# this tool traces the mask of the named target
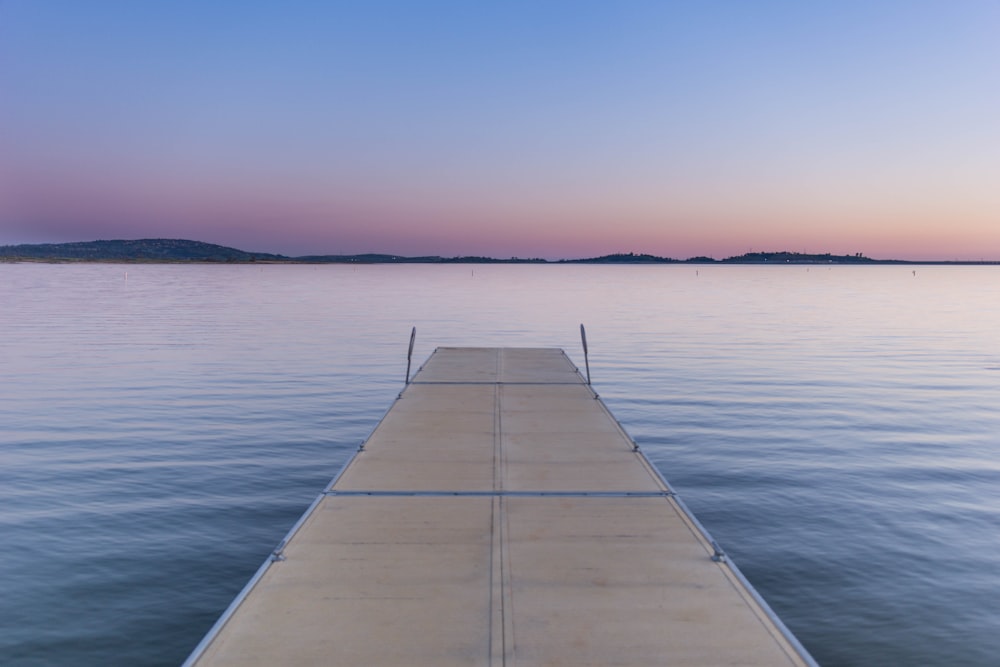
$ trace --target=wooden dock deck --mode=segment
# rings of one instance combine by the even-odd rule
[[[319,498],[185,663],[197,667],[232,665],[485,666],[816,665],[714,544],[592,391],[562,350],[549,348],[439,348],[415,376],[357,454]]]

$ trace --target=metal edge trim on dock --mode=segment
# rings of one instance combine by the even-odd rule
[[[592,387],[588,379],[584,377],[577,366],[573,364],[576,373],[586,385],[605,412],[614,422],[622,435],[632,446],[634,452],[640,456],[643,462],[654,475],[666,491],[663,495],[673,500],[691,524],[714,549],[713,559],[730,571],[778,630],[783,637],[810,667],[820,667],[816,661],[755,588],[735,563],[725,553],[711,534],[697,518],[680,496],[669,483],[660,471],[652,462],[600,396]],[[562,350],[564,356],[572,363],[565,351]]]
[[[599,395],[592,390],[595,398],[606,412],[614,421],[622,434],[633,446],[633,451],[639,456],[669,493],[665,495],[673,500],[689,522],[715,550],[713,557],[721,566],[725,566],[742,585],[783,637],[810,667],[819,667],[817,662],[745,576],[732,559],[728,557],[711,534],[697,518],[680,496],[667,481],[661,472],[650,460]]]
[[[193,667],[212,643],[274,562],[283,559],[282,554],[284,547],[293,537],[313,513],[323,499],[332,494],[332,488],[364,449],[365,444],[385,420],[390,411],[403,396],[405,387],[390,404],[379,420],[359,446],[345,462],[331,480],[318,495],[280,541],[237,595],[182,664],[181,667]]]

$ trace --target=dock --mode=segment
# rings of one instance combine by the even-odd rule
[[[185,666],[316,665],[438,667],[459,666],[804,666],[816,664],[684,505],[560,348],[438,348],[407,385],[358,452],[320,495],[186,661]]]

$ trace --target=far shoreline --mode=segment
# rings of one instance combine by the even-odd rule
[[[306,265],[331,264],[357,265],[394,264],[473,264],[543,264],[547,265],[588,264],[613,265],[672,265],[717,266],[721,265],[802,266],[862,266],[883,265],[922,266],[979,266],[1000,265],[1000,260],[914,260],[869,258],[861,253],[845,255],[803,253],[783,251],[771,252],[750,252],[742,255],[720,259],[704,256],[679,259],[640,253],[615,253],[597,257],[555,260],[513,257],[506,259],[482,256],[408,256],[380,253],[307,255],[294,257],[268,253],[249,252],[226,246],[182,239],[139,239],[135,240],[102,240],[83,242],[0,246],[0,263],[46,263],[57,264],[80,263],[147,264],[242,264],[265,265],[293,264]]]
[[[0,264],[36,264],[69,265],[91,264],[130,265],[273,266],[291,265],[304,266],[335,265],[366,266],[385,265],[529,265],[552,266],[581,265],[624,266],[703,266],[707,267],[736,266],[829,266],[1000,266],[1000,260],[886,260],[874,259],[866,262],[810,261],[757,261],[715,260],[711,262],[682,260],[655,262],[602,261],[598,259],[570,260],[520,260],[449,258],[443,260],[406,258],[401,260],[388,260],[382,261],[341,259],[329,260],[305,260],[294,258],[283,260],[231,260],[185,259],[108,258],[96,259],[13,257],[0,256]]]

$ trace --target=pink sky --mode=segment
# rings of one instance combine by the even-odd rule
[[[69,2],[0,4],[0,244],[154,237],[186,238],[287,255],[370,252],[563,258],[632,251],[681,258],[704,255],[720,258],[755,250],[784,250],[909,259],[1000,259],[1000,5],[971,1],[963,4],[847,3],[821,8],[774,2],[679,8],[659,3],[579,3],[469,7],[442,2],[416,13],[403,2],[393,11],[245,3],[207,8],[186,1],[123,13]]]

